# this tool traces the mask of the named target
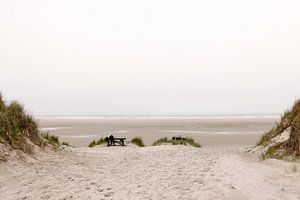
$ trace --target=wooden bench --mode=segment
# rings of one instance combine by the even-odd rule
[[[106,137],[105,140],[107,142],[107,146],[115,146],[116,144],[116,143],[120,145],[121,146],[126,146],[125,143],[126,138],[117,138],[113,137],[113,142],[112,140],[111,142],[112,138],[108,137]]]
[[[126,146],[125,143],[126,138],[114,138],[114,144],[117,143],[121,146]]]
[[[185,141],[187,139],[183,137],[172,137],[172,140],[177,141]]]

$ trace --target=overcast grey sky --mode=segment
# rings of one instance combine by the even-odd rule
[[[107,1],[91,0],[54,0],[48,1],[34,0],[10,0],[0,2],[0,89],[7,100],[17,99],[25,103],[28,110],[37,115],[76,115],[137,114],[141,115],[152,114],[221,114],[248,113],[279,113],[291,105],[300,94],[300,0],[292,0],[154,0],[150,1],[138,0],[111,0]]]

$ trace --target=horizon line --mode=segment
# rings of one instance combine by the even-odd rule
[[[251,116],[253,117],[258,116],[256,117],[262,116],[260,117],[267,116],[279,116],[282,114],[278,113],[231,113],[225,114],[227,113],[222,113],[220,114],[104,114],[100,115],[90,114],[76,114],[72,115],[68,114],[59,114],[41,115],[43,114],[33,115],[36,117],[228,117],[233,116],[231,117],[247,116]]]

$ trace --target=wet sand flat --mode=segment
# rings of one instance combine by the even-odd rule
[[[51,134],[58,135],[60,139],[66,141],[75,146],[86,146],[93,140],[113,134],[120,137],[127,137],[129,140],[137,135],[142,138],[147,146],[152,145],[154,141],[162,137],[183,136],[188,137],[192,137],[198,142],[205,146],[217,146],[221,145],[236,146],[254,145],[263,133],[273,126],[277,118],[275,117],[175,117],[171,118],[165,117],[159,117],[155,118],[147,117],[131,117],[127,118],[121,117],[115,117],[101,118],[93,117],[77,118],[60,117],[56,118],[39,118],[40,127],[45,131],[49,131]]]

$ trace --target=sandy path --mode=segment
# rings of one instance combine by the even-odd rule
[[[136,148],[132,147],[94,148],[80,148],[67,150],[61,153],[41,153],[33,163],[26,164],[19,162],[13,162],[0,165],[0,199],[119,199],[249,199],[300,199],[300,167],[298,162],[298,172],[292,172],[291,168],[293,164],[281,161],[272,160],[261,162],[249,156],[242,154],[239,150],[219,148],[203,148],[199,149],[181,146],[160,146],[154,147]]]

